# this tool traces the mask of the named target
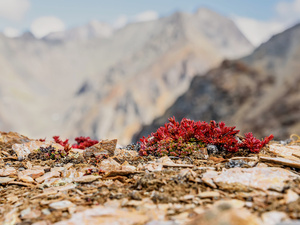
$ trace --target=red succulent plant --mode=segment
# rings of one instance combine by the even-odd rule
[[[273,139],[273,134],[261,141],[253,137],[252,133],[245,134],[245,138],[243,141],[239,141],[236,136],[239,132],[235,127],[227,127],[224,122],[216,123],[214,120],[209,123],[202,121],[194,121],[189,119],[183,118],[180,123],[175,120],[175,116],[169,119],[169,123],[167,123],[149,136],[140,139],[141,147],[139,152],[141,156],[147,155],[164,156],[162,155],[183,156],[189,155],[194,151],[209,144],[215,145],[219,149],[231,152],[236,152],[240,149],[247,149],[251,152],[258,153],[269,141]]]

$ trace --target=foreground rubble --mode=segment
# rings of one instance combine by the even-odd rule
[[[248,157],[242,156],[228,156],[208,155],[205,150],[190,157],[180,158],[176,157],[170,158],[166,156],[161,158],[139,156],[137,152],[129,148],[123,149],[116,149],[117,140],[104,141],[86,150],[73,149],[67,157],[54,160],[50,159],[46,160],[35,149],[51,145],[55,148],[61,148],[57,143],[35,141],[16,133],[8,133],[0,132],[0,224],[27,224],[42,225],[55,224],[59,225],[100,224],[146,224],[151,225],[204,224],[233,224],[259,225],[286,224],[300,220],[300,173],[300,144],[283,145],[273,142],[259,154],[253,154]]]

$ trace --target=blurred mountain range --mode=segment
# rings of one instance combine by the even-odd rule
[[[180,96],[172,106],[167,109],[163,115],[155,119],[153,123],[144,127],[135,136],[134,140],[149,134],[166,122],[169,117],[174,116],[180,121],[184,116],[191,119],[208,121],[210,120],[225,121],[232,126],[236,125],[243,132],[251,132],[260,137],[269,135],[273,133],[277,139],[287,139],[291,133],[300,134],[300,66],[299,62],[300,58],[300,24],[299,24],[279,34],[274,36],[270,40],[259,47],[251,54],[238,60],[226,60],[218,67],[203,75],[194,77],[189,88],[184,94]]]
[[[14,130],[32,137],[42,137],[57,134],[70,138],[79,135],[90,136],[100,139],[117,137],[121,143],[128,143],[136,132],[141,129],[141,124],[149,124],[157,117],[163,114],[189,87],[191,81],[196,74],[202,74],[221,63],[226,58],[232,59],[244,56],[252,51],[253,47],[230,19],[206,9],[200,9],[193,14],[178,12],[154,21],[129,24],[123,28],[116,30],[101,22],[93,21],[87,25],[56,33],[50,34],[42,39],[35,39],[31,33],[26,33],[17,38],[8,38],[0,34],[0,124],[1,130]],[[249,56],[243,60],[249,64],[254,65],[254,59]],[[255,66],[264,68],[263,59]],[[262,57],[263,53],[257,53]]]

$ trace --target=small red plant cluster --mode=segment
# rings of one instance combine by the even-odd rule
[[[261,141],[257,139],[250,133],[245,134],[243,141],[238,140],[236,136],[239,132],[235,127],[227,127],[224,122],[217,123],[214,121],[210,121],[210,123],[199,121],[195,122],[195,121],[184,118],[180,123],[176,121],[174,117],[169,119],[169,123],[167,123],[156,131],[146,138],[144,137],[140,139],[141,145],[139,152],[142,156],[150,155],[161,156],[165,155],[178,156],[185,156],[189,155],[194,151],[209,144],[215,145],[220,150],[225,150],[229,152],[236,152],[240,149],[247,149],[251,152],[258,153],[269,141],[273,139],[273,134]]]
[[[64,141],[61,140],[59,136],[53,136],[54,141],[59,144],[65,147],[67,145],[69,145],[68,141],[70,140],[67,139]]]
[[[77,143],[72,145],[72,148],[84,149],[92,146],[100,142],[96,140],[93,140],[89,137],[76,137],[75,140]],[[65,146],[69,146],[69,140],[67,139],[64,141],[61,140],[59,136],[53,136],[54,141],[59,144],[65,147]]]
[[[78,144],[74,144],[73,143],[72,148],[84,149],[92,146],[100,142],[96,140],[93,140],[89,137],[76,137],[75,140],[77,143]]]

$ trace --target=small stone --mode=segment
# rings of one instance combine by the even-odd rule
[[[285,195],[284,197],[286,204],[288,204],[292,202],[297,201],[299,199],[299,195],[290,189],[289,189]]]
[[[210,191],[206,192],[202,192],[197,195],[201,198],[218,198],[220,197],[220,193],[218,192],[213,191]]]
[[[192,156],[196,157],[194,158],[203,159],[207,159],[208,157],[208,153],[207,148],[201,148],[196,151],[192,152]]]
[[[26,175],[22,175],[18,177],[19,179],[20,180],[27,183],[35,183],[34,179],[31,177]]]
[[[121,165],[121,170],[126,171],[136,171],[136,167],[131,165],[126,161]]]
[[[288,217],[286,213],[278,211],[271,211],[269,212],[263,213],[261,217],[262,217],[262,220],[264,224],[272,225],[276,225],[281,222],[288,219]]]
[[[7,201],[11,203],[13,203],[17,202],[19,198],[17,197],[19,196],[13,195],[11,196],[7,196]]]
[[[60,201],[49,204],[50,207],[57,210],[65,210],[67,209],[75,206],[76,205],[71,202],[67,200],[62,200],[64,201]]]
[[[101,162],[99,166],[100,169],[107,172],[110,171],[119,170],[121,167],[121,165],[117,162],[111,158],[107,158],[109,159],[106,159],[102,161]]]
[[[61,172],[65,170],[65,167],[53,167],[52,169],[51,167],[51,172],[57,172],[55,171],[60,172]]]
[[[217,147],[217,146],[209,144],[207,146],[207,150],[208,154],[215,154],[219,152],[218,148]]]
[[[245,206],[249,208],[251,208],[253,206],[253,202],[251,202],[247,201],[246,203],[245,201]]]
[[[231,208],[235,209],[239,209],[244,207],[245,203],[246,202],[239,200],[235,199],[232,199],[228,200],[220,200],[215,202],[214,206],[219,207],[223,207],[223,205],[226,205]]]
[[[197,176],[196,172],[192,171],[194,170],[188,169],[184,169],[180,171],[179,176],[180,178],[193,177],[195,179]]]
[[[182,197],[179,199],[182,201],[192,200],[195,196],[193,195],[186,195]]]
[[[18,172],[19,179],[22,176],[28,176],[34,179],[35,179],[45,174],[44,170],[42,169],[29,169],[25,170]]]
[[[164,156],[160,158],[157,160],[157,163],[159,163],[167,165],[174,165],[175,164],[168,156]]]
[[[36,179],[37,182],[40,183],[44,182],[45,180],[53,177],[60,177],[60,173],[56,171],[54,172],[50,172],[46,173],[42,176]]]
[[[185,223],[188,225],[220,225],[258,225],[260,224],[258,218],[250,213],[247,209],[233,209],[229,207],[229,208],[212,207],[211,209],[205,211],[199,215],[194,218],[191,222]]]
[[[101,176],[87,175],[82,177],[76,178],[74,180],[75,182],[82,183],[90,183],[95,181],[101,178]]]
[[[47,208],[43,209],[42,208],[42,213],[45,215],[50,215],[51,213],[49,209]]]
[[[41,211],[37,210],[33,210],[29,207],[26,209],[22,210],[20,214],[22,219],[32,219],[39,218],[41,215]]]

